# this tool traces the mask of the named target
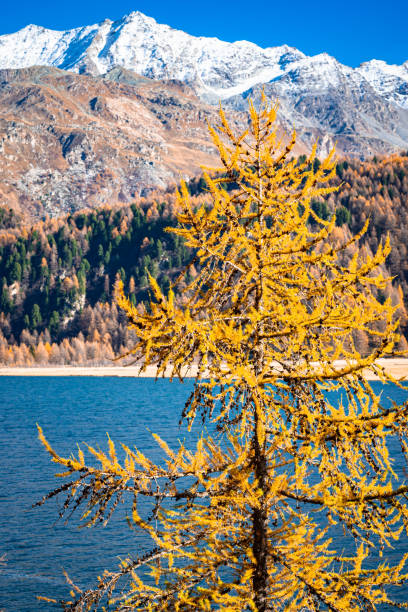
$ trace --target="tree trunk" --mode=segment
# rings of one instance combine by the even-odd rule
[[[268,515],[265,501],[267,490],[267,463],[265,451],[265,441],[260,442],[258,435],[258,425],[259,415],[255,406],[254,413],[254,435],[253,439],[254,453],[254,474],[262,493],[259,508],[254,508],[252,516],[253,532],[253,553],[256,563],[253,578],[254,601],[257,612],[266,612],[270,609],[267,596],[268,571],[267,566],[268,557],[267,536]],[[259,284],[255,299],[255,307],[258,312],[263,313],[263,296],[264,292],[262,258],[263,243],[262,239],[256,247],[257,257],[259,264]],[[257,141],[257,162],[256,167],[259,182],[258,191],[258,220],[260,227],[264,228],[264,221],[260,205],[263,198],[263,186],[261,168],[260,140]],[[263,322],[258,325],[256,337],[256,345],[259,349],[255,366],[256,376],[262,371],[264,358]]]
[[[258,418],[255,410],[255,433],[253,442],[254,444],[254,471],[259,487],[263,492],[260,507],[254,509],[252,516],[253,534],[253,546],[252,548],[256,563],[253,579],[254,600],[257,612],[266,612],[270,609],[268,604],[267,591],[268,574],[267,567],[268,552],[267,539],[267,532],[268,518],[264,500],[266,488],[267,464],[263,446],[260,446],[257,434],[257,422]]]

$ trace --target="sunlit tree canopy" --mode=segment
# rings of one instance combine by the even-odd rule
[[[207,170],[208,203],[194,209],[186,186],[180,189],[177,233],[193,251],[196,274],[180,299],[173,288],[165,295],[151,276],[151,303],[135,307],[118,285],[118,301],[138,339],[129,356],[143,368],[155,364],[158,375],[170,373],[173,378],[196,375],[193,393],[180,410],[187,427],[199,416],[208,425],[193,447],[169,448],[163,440],[156,439],[167,455],[167,462],[157,465],[135,448],[123,447],[126,457],[122,463],[110,439],[108,453],[89,447],[90,460],[82,452],[69,458],[60,457],[39,431],[41,439],[69,482],[46,497],[65,492],[65,509],[83,505],[85,522],[108,520],[119,500],[129,501],[129,524],[148,533],[153,548],[137,558],[124,559],[118,571],[107,570],[95,587],[84,592],[78,588],[64,607],[69,610],[91,610],[103,605],[112,610],[219,610],[223,611],[376,610],[390,600],[388,587],[406,581],[405,557],[393,565],[387,561],[387,549],[408,530],[407,485],[397,478],[389,452],[389,441],[396,438],[405,456],[408,406],[385,407],[366,379],[368,371],[384,382],[393,382],[377,359],[397,355],[398,325],[390,299],[380,303],[375,295],[391,281],[380,273],[390,248],[387,239],[375,254],[357,247],[366,229],[342,244],[335,237],[335,216],[323,219],[313,210],[312,200],[333,190],[326,186],[336,169],[333,151],[320,165],[314,163],[315,150],[303,161],[294,158],[295,133],[287,145],[276,125],[277,108],[263,97],[257,110],[250,101],[248,130],[234,135],[221,108],[219,125],[209,129],[221,158],[220,168]],[[361,356],[356,341],[359,331],[368,335],[370,350]],[[335,550],[332,537],[339,532],[347,544],[343,550]],[[149,519],[142,515],[146,498],[155,501]]]

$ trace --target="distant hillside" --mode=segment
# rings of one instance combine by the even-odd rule
[[[217,108],[200,99],[192,88],[179,81],[157,81],[118,67],[101,76],[77,74],[50,67],[36,67],[0,70],[0,205],[7,206],[31,222],[74,212],[85,207],[97,208],[104,205],[129,204],[137,197],[149,195],[152,190],[173,188],[181,177],[190,178],[201,173],[201,166],[211,166],[217,163],[217,156],[207,128],[207,120],[213,125],[218,121]],[[280,101],[279,119],[282,130],[289,132],[296,126],[298,137],[296,155],[306,151],[316,139],[323,155],[336,143],[339,154],[347,153],[356,157],[367,157],[378,151],[408,150],[408,109],[398,108],[367,94],[360,98],[346,90],[347,80],[341,80],[341,86],[332,86],[330,96],[320,91],[307,92],[311,81],[298,79],[296,88],[292,87],[287,74],[285,79],[265,84],[265,90],[272,99],[278,97]],[[240,133],[247,123],[247,100],[233,94],[224,102],[233,124]],[[259,99],[260,86],[251,89],[255,101]]]
[[[165,232],[165,226],[175,225],[174,210],[175,195],[167,194],[162,201],[110,207],[79,212],[60,219],[52,219],[29,228],[18,226],[19,221],[6,209],[0,209],[0,274],[0,363],[31,363],[98,362],[106,360],[123,351],[131,342],[125,321],[112,302],[112,289],[116,278],[121,277],[125,284],[125,289],[135,304],[147,298],[147,270],[153,275],[164,289],[181,273],[187,277],[196,274],[195,265],[188,267],[192,254],[178,237]],[[408,156],[393,157],[361,162],[343,160],[338,163],[335,183],[341,186],[339,191],[325,200],[315,201],[312,206],[325,218],[335,212],[337,216],[336,240],[343,240],[360,230],[367,218],[371,220],[370,227],[361,244],[374,251],[385,234],[389,233],[393,250],[387,262],[387,272],[395,276],[393,283],[379,298],[384,299],[389,295],[395,304],[400,304],[401,330],[407,337],[408,281]],[[198,178],[190,182],[189,189],[198,204],[207,198],[205,181]],[[363,352],[366,340],[362,337],[360,343]]]
[[[165,189],[179,182],[180,176],[189,178],[201,172],[200,165],[212,165],[216,162],[215,149],[209,137],[206,120],[215,123],[218,117],[217,109],[200,101],[193,91],[181,83],[154,81],[119,68],[114,69],[102,78],[75,74],[48,67],[35,67],[19,70],[0,70],[0,205],[9,207],[32,221],[43,219],[47,214],[54,217],[88,207],[128,203],[157,189]],[[232,117],[243,117],[241,112]]]

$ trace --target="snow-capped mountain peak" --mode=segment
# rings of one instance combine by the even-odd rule
[[[155,80],[175,80],[188,84],[204,102],[217,103],[221,99],[226,104],[238,110],[246,109],[245,97],[250,94],[256,98],[262,85],[270,97],[280,98],[281,116],[288,126],[296,125],[303,134],[304,142],[308,143],[321,136],[328,148],[336,141],[341,142],[342,150],[364,156],[378,150],[406,149],[408,141],[408,61],[400,66],[390,65],[380,60],[371,60],[354,69],[344,65],[325,52],[311,57],[288,45],[262,48],[248,41],[225,42],[216,38],[196,37],[158,22],[139,11],[135,11],[116,21],[106,19],[100,23],[64,31],[55,31],[31,24],[16,33],[0,36],[0,68],[24,68],[36,65],[43,65],[95,76],[106,75],[106,79],[113,81],[116,69],[128,71]]]
[[[400,65],[390,65],[383,61],[374,59],[360,65],[355,71],[363,76],[378,93],[399,106],[408,109],[408,61]]]
[[[106,73],[117,65],[154,79],[176,79],[192,85],[200,96],[210,101],[227,98],[243,93],[256,85],[281,79],[294,82],[310,80],[312,89],[337,86],[343,78],[351,78],[355,81],[365,80],[377,93],[398,106],[408,109],[408,61],[400,66],[391,66],[380,60],[374,60],[365,63],[355,70],[342,65],[325,52],[309,58],[300,51],[286,45],[264,49],[249,41],[224,42],[216,38],[196,37],[157,22],[139,11],[134,11],[115,22],[107,19],[98,24],[61,31],[55,31],[31,24],[16,33],[0,36],[0,68],[21,68],[36,65],[48,65],[75,72],[85,72],[96,75]]]
[[[224,42],[216,38],[196,37],[157,22],[139,11],[135,11],[116,21],[106,20],[98,24],[59,32],[32,25],[27,26],[14,34],[0,36],[0,68],[21,68],[39,64],[54,66],[76,72],[88,72],[92,74],[104,74],[117,65],[149,77],[159,79],[177,79],[195,86],[199,92],[208,97],[226,97],[240,93],[258,83],[275,78],[283,73],[291,63],[305,57],[303,53],[286,45],[264,49],[248,41]]]

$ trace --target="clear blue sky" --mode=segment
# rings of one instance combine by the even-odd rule
[[[347,65],[356,66],[362,62],[374,58],[400,64],[408,59],[408,0],[338,0],[326,2],[302,0],[235,1],[209,0],[203,2],[168,0],[141,0],[137,1],[117,0],[111,3],[104,0],[66,0],[61,2],[22,0],[14,1],[4,0],[0,13],[0,34],[11,33],[31,23],[55,29],[64,29],[96,23],[106,18],[117,19],[134,10],[138,10],[166,24],[194,35],[215,36],[225,41],[249,40],[263,47],[289,44],[310,55],[325,51]]]

